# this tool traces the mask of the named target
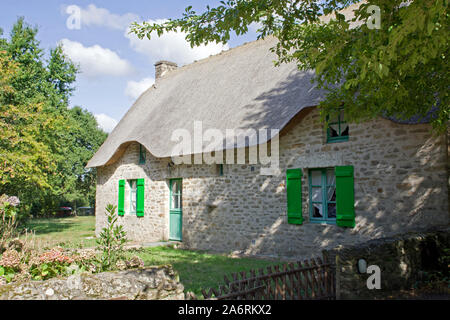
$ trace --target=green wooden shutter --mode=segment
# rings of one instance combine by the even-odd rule
[[[138,179],[137,182],[137,192],[136,209],[136,213],[138,217],[143,217],[144,215],[144,207],[145,191],[144,193],[145,187],[145,180],[143,179]]]
[[[336,182],[336,222],[338,226],[345,227],[355,227],[355,219],[354,196],[354,170],[353,166],[342,166],[335,168]]]
[[[125,180],[119,180],[119,184],[118,201],[118,215],[120,216],[124,216],[125,210],[124,211],[125,195]]]
[[[288,224],[303,224],[302,207],[302,169],[289,169],[286,173],[287,203],[287,208]]]

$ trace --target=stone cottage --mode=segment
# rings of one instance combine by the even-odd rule
[[[364,123],[346,123],[344,114],[331,121],[327,129],[320,120],[317,105],[325,95],[311,82],[312,72],[300,72],[293,63],[274,67],[275,54],[269,50],[277,43],[275,38],[265,38],[179,68],[175,64],[162,61],[156,64],[156,83],[138,99],[88,164],[90,168],[97,168],[96,233],[105,225],[105,206],[110,203],[118,206],[119,220],[132,240],[146,242],[169,240],[179,241],[187,248],[224,252],[238,252],[246,254],[296,256],[305,257],[315,255],[323,249],[363,242],[371,239],[448,224],[449,218],[448,181],[448,137],[432,135],[430,125],[424,121],[401,122],[380,117]],[[224,133],[237,129],[258,131],[269,128],[267,136],[261,135],[256,139],[244,135],[244,144],[208,140],[206,132],[212,130]],[[191,148],[178,148],[181,138],[175,133],[181,130],[192,137],[204,135],[201,143],[193,142]],[[262,151],[263,146],[271,148],[271,164],[252,161],[252,150]],[[204,160],[201,164],[178,163],[175,156]],[[278,169],[266,174],[261,170],[275,163]],[[244,151],[244,161],[237,162],[234,157]],[[219,154],[214,163],[204,161]]]

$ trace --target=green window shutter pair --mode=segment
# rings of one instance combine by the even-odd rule
[[[143,179],[138,179],[137,182],[137,194],[136,209],[136,213],[138,217],[143,217],[144,215],[144,207],[145,191],[144,193],[145,187],[145,180]],[[125,180],[119,180],[119,184],[118,205],[118,215],[120,216],[124,216],[125,212]]]
[[[289,169],[286,174],[287,202],[287,215],[289,224],[296,224],[300,225],[303,223],[302,208],[302,169]]]
[[[354,170],[352,166],[335,167],[336,185],[336,222],[338,226],[345,227],[355,227],[354,192]],[[302,169],[289,169],[286,174],[287,184],[287,209],[288,223],[301,225],[303,223],[302,208]]]
[[[335,168],[336,184],[336,222],[338,226],[345,227],[349,227],[353,228],[355,225],[354,193],[354,170],[353,166],[344,166]]]

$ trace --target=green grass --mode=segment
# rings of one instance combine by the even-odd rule
[[[43,219],[33,219],[27,222],[25,226],[29,231],[34,231],[36,241],[45,246],[59,246],[67,248],[77,248],[92,247],[96,245],[95,239],[86,239],[89,238],[95,237],[95,216],[80,216],[78,217]]]
[[[147,266],[171,264],[180,277],[181,282],[185,288],[185,292],[191,291],[195,293],[198,298],[202,298],[201,289],[207,290],[211,287],[217,287],[224,283],[224,274],[230,279],[232,273],[254,269],[264,268],[281,263],[281,261],[273,261],[251,258],[232,258],[226,255],[214,254],[209,254],[204,252],[176,249],[169,247],[146,248],[140,251],[137,255],[142,258]]]

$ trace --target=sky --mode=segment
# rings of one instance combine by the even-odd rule
[[[220,1],[206,0],[130,0],[125,1],[97,0],[65,0],[0,0],[0,27],[7,37],[18,17],[24,17],[27,23],[39,28],[38,39],[47,52],[61,43],[67,56],[79,66],[80,70],[76,84],[76,89],[70,101],[70,106],[81,106],[94,114],[101,128],[110,132],[139,96],[154,83],[154,63],[161,59],[175,62],[181,66],[256,39],[256,28],[250,28],[249,33],[243,36],[233,36],[228,44],[211,44],[190,49],[183,33],[169,33],[160,38],[156,36],[151,39],[140,40],[129,32],[129,25],[135,21],[161,21],[165,19],[181,17],[186,7],[192,5],[194,10],[201,13],[208,4],[212,7],[218,5]]]

